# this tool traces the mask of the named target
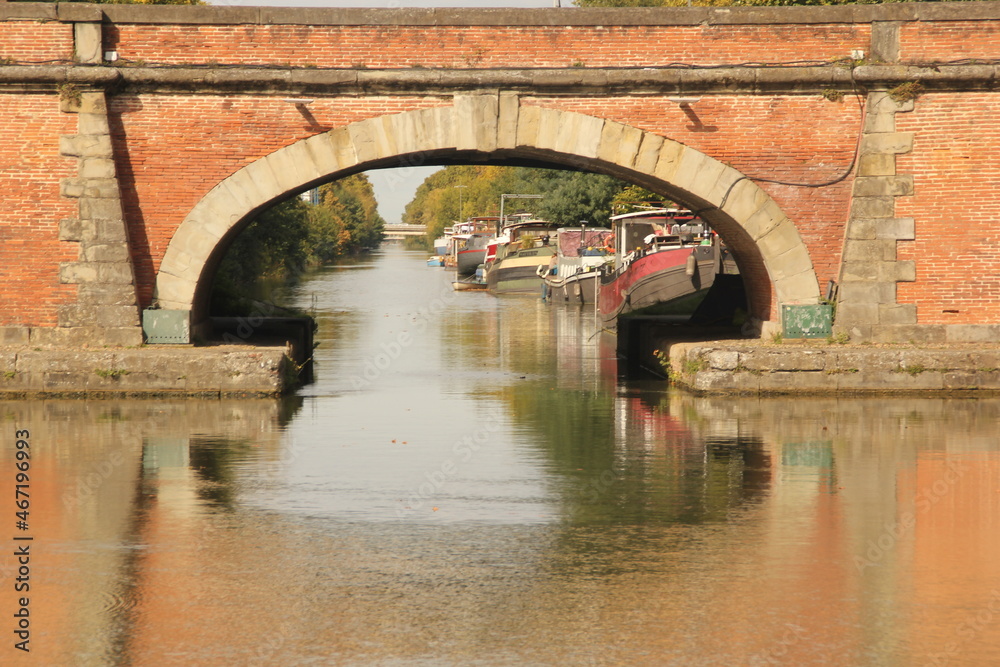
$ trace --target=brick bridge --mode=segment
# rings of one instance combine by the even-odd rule
[[[139,312],[154,302],[203,320],[213,271],[231,239],[262,208],[327,181],[371,168],[474,162],[567,166],[611,174],[653,189],[702,212],[734,251],[748,288],[753,320],[764,335],[776,329],[780,304],[816,304],[834,280],[839,286],[837,328],[860,340],[977,341],[1000,335],[1000,229],[996,191],[1000,181],[1000,2],[764,8],[465,10],[359,10],[0,3],[0,344],[134,344],[140,342]]]

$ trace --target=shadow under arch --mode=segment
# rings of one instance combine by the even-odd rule
[[[651,132],[592,116],[539,106],[523,105],[515,94],[457,95],[451,105],[365,119],[291,144],[253,162],[219,183],[192,209],[172,237],[157,274],[154,298],[162,308],[192,311],[193,323],[204,318],[213,272],[233,237],[259,212],[278,201],[319,184],[373,168],[479,160],[545,163],[608,174],[640,185],[698,210],[730,247],[744,277],[752,317],[766,332],[773,327],[778,303],[817,303],[821,294],[811,258],[795,226],[768,194],[738,171],[694,149]]]

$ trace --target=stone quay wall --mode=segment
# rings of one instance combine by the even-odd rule
[[[993,346],[955,346],[948,348],[790,343],[770,345],[742,343],[738,341],[686,342],[668,345],[669,377],[677,385],[700,394],[748,394],[752,395],[807,394],[907,394],[940,395],[958,394],[977,395],[1000,393],[1000,348]]]
[[[57,349],[0,348],[0,398],[53,397],[164,396],[275,396],[283,394],[294,385],[296,370],[283,348],[251,348],[236,346],[204,347],[198,348],[179,346],[147,346],[142,348],[82,349]]]

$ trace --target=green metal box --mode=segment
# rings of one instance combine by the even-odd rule
[[[782,305],[782,325],[783,337],[788,339],[801,338],[825,338],[832,335],[832,306],[828,304],[821,304],[817,305]]]
[[[190,311],[182,310],[146,309],[143,313],[143,331],[147,344],[190,344]]]

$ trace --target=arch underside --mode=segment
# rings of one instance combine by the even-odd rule
[[[778,304],[816,304],[821,294],[810,256],[794,224],[762,189],[735,170],[690,147],[637,128],[591,116],[535,106],[522,106],[517,95],[457,95],[452,105],[372,118],[302,140],[276,151],[244,167],[215,186],[189,213],[170,241],[157,275],[155,298],[160,308],[192,311],[196,318],[203,310],[215,265],[232,237],[247,220],[272,203],[326,181],[372,168],[480,160],[559,166],[609,174],[643,186],[699,210],[732,249],[748,286],[751,316],[760,323],[773,320]]]

